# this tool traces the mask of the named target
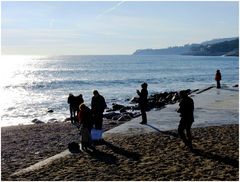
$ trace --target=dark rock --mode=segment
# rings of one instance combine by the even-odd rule
[[[62,122],[67,122],[71,121],[71,118],[67,118]]]
[[[117,120],[123,115],[120,114],[118,115],[116,115],[111,118],[113,120]]]
[[[50,113],[53,113],[54,111],[51,109],[46,112]]]
[[[134,113],[130,112],[127,112],[127,113],[132,119],[134,117]]]
[[[110,113],[104,114],[103,117],[105,117],[107,119],[112,119],[114,117],[118,117],[116,116],[120,117],[121,114],[119,113],[112,112]],[[116,118],[116,120],[117,120],[117,119]]]
[[[133,113],[133,118],[135,118],[142,115],[141,114],[140,112],[135,112],[137,113]]]
[[[134,110],[140,110],[140,109],[139,105],[134,105],[136,106],[132,106],[131,109]]]
[[[152,108],[156,107],[156,102],[154,101],[148,101],[148,109],[152,109]]]
[[[51,123],[55,123],[59,121],[55,118],[51,118],[53,119],[49,119],[48,122]]]
[[[43,124],[44,122],[40,120],[36,119],[33,119],[31,122],[35,124]]]
[[[191,90],[190,94],[194,93],[195,92],[199,91],[199,89],[194,89],[196,90]]]
[[[239,85],[237,84],[232,87],[239,87]]]
[[[72,142],[68,144],[68,148],[71,153],[80,153],[81,151],[80,152],[80,147],[78,143],[74,142]]]
[[[106,112],[111,112],[115,110],[112,109],[107,109]]]
[[[127,112],[125,107],[120,109],[120,113],[124,113]]]
[[[166,100],[168,101],[172,99],[172,95],[170,93],[168,96],[167,94]]]
[[[126,99],[124,100],[126,101],[130,101],[132,99],[128,98]]]
[[[117,120],[120,121],[128,121],[132,119],[129,115],[125,114],[127,115],[123,115]]]
[[[177,92],[173,95],[172,100],[174,102],[175,102],[179,100],[180,98],[178,93]]]
[[[139,99],[139,97],[133,97],[130,101],[130,103],[138,103]]]
[[[112,105],[113,110],[116,111],[121,109],[125,107],[124,105],[121,105],[114,103]]]
[[[156,105],[154,105],[158,108],[164,107],[165,106],[165,102],[156,102]]]

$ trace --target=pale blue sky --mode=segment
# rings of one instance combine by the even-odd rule
[[[69,2],[59,1],[45,2],[27,1],[23,2],[1,1],[1,38],[2,54],[42,54],[46,55],[73,54],[85,55],[114,54],[132,54],[136,49],[151,48],[162,48],[190,43],[198,43],[216,38],[234,37],[239,35],[238,20],[239,15],[238,2],[191,2],[187,1],[183,2],[139,1],[107,1],[103,2],[99,1],[75,1]]]

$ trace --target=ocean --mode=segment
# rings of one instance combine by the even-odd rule
[[[141,83],[146,82],[148,83],[149,94],[167,91],[178,91],[184,89],[193,89],[204,88],[215,84],[214,76],[217,69],[220,69],[222,74],[222,83],[231,86],[239,83],[239,66],[238,57],[219,57],[197,56],[181,56],[177,55],[151,56],[117,55],[110,55],[108,56],[1,56],[0,70],[1,72],[1,126],[6,126],[22,124],[31,124],[32,119],[38,119],[44,122],[55,119],[62,121],[69,117],[69,107],[67,100],[69,93],[76,95],[82,94],[86,104],[90,105],[93,90],[98,90],[100,94],[104,96],[109,107],[114,103],[129,105],[129,100],[136,95],[136,89],[141,89]],[[46,112],[53,109],[52,113]]]

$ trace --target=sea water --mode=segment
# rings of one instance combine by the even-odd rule
[[[141,89],[141,85],[144,81],[148,83],[149,95],[156,92],[173,91],[178,91],[182,89],[195,89],[202,88],[216,84],[214,79],[216,70],[220,68],[222,75],[222,83],[231,86],[238,84],[239,78],[239,68],[238,57],[178,56],[180,55],[171,56],[167,55],[161,56],[110,55],[112,56],[26,56],[1,56],[1,114],[1,126],[5,126],[23,124],[30,124],[33,119],[38,119],[44,122],[55,120],[62,121],[69,116],[69,107],[67,100],[69,93],[76,95],[82,94],[86,104],[90,106],[93,90],[98,90],[100,94],[105,97],[108,107],[111,107],[113,103],[128,105],[130,99],[136,95],[136,89]],[[47,111],[53,110],[52,114]]]

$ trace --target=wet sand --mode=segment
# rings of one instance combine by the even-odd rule
[[[78,129],[69,123],[56,123],[54,124],[47,124],[20,126],[5,127],[1,128],[2,135],[1,158],[1,166],[2,180],[45,180],[66,180],[70,181],[97,180],[170,180],[239,180],[239,125],[231,125],[215,126],[193,129],[193,142],[194,150],[192,151],[186,148],[178,137],[176,130],[154,133],[141,134],[133,136],[128,136],[117,134],[106,136],[104,144],[96,146],[96,151],[69,155],[65,157],[55,161],[39,170],[23,174],[19,176],[9,176],[13,173],[61,152],[66,149],[68,143],[74,141],[79,142]],[[108,129],[115,127],[110,125],[104,125]]]

